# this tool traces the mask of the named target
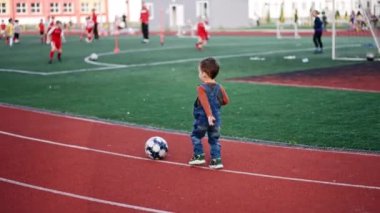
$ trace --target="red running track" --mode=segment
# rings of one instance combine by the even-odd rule
[[[187,135],[114,124],[35,111],[0,105],[0,212],[124,212],[147,211],[200,212],[377,212],[380,208],[380,155],[371,154],[310,150],[222,140],[222,152],[225,169],[220,171],[188,167],[186,163],[191,155],[191,144]],[[143,147],[146,139],[155,135],[159,135],[167,139],[169,144],[169,155],[165,161],[148,160],[144,155]]]

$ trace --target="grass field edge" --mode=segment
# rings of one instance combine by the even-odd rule
[[[190,135],[190,132],[179,130],[163,128],[153,126],[129,122],[116,120],[100,118],[95,116],[84,115],[67,112],[63,112],[47,109],[21,105],[2,102],[0,100],[0,107],[6,107],[16,109],[25,110],[37,113],[41,113],[53,116],[63,117],[90,122],[95,122],[100,124],[109,125],[115,125],[125,127],[146,129],[150,131],[163,132],[167,132],[171,134],[182,135]],[[276,147],[291,149],[300,149],[310,151],[329,152],[333,152],[337,153],[346,154],[367,155],[379,157],[380,155],[380,151],[373,150],[353,149],[345,148],[329,147],[313,146],[302,144],[295,144],[284,142],[278,141],[274,141],[251,138],[242,137],[226,136],[222,136],[221,139],[227,142],[253,144],[265,146]]]

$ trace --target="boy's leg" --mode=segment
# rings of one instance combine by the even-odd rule
[[[193,151],[194,155],[192,159],[189,162],[190,165],[194,165],[203,164],[205,163],[204,153],[202,144],[201,139],[205,136],[207,129],[207,127],[206,126],[202,126],[195,124],[193,130],[191,134],[191,138],[193,147]]]
[[[209,167],[213,169],[222,169],[223,167],[223,165],[221,159],[221,146],[219,142],[220,134],[220,127],[218,127],[212,126],[208,128],[208,140],[210,147],[211,157],[211,161]]]
[[[211,159],[214,159],[221,158],[221,146],[219,142],[220,134],[220,127],[210,126],[208,129],[208,142],[210,146],[210,151]]]

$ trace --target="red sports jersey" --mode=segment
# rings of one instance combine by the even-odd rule
[[[5,30],[6,29],[6,25],[7,24],[3,23],[1,25],[1,30]]]
[[[43,23],[39,23],[39,28],[40,32],[44,32],[44,29],[45,27]]]
[[[143,7],[142,11],[141,9],[140,18],[141,22],[145,24],[148,24],[149,20],[149,10],[145,7]]]
[[[206,30],[206,27],[204,22],[199,22],[197,26],[197,33],[199,37],[203,40],[207,40],[208,36],[208,34]]]
[[[51,40],[55,43],[61,43],[62,39],[62,29],[58,27],[56,27],[50,30],[52,31],[51,34]]]
[[[87,21],[86,27],[86,31],[89,33],[91,33],[93,29],[94,25],[94,22],[92,20],[88,20],[90,21]]]
[[[95,12],[93,12],[92,15],[92,21],[95,23],[97,23],[97,16]]]

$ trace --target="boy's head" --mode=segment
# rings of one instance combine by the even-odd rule
[[[217,61],[213,58],[210,57],[210,58],[203,59],[199,64],[199,70],[200,74],[204,74],[211,79],[215,79],[218,74],[219,70],[219,65]]]

